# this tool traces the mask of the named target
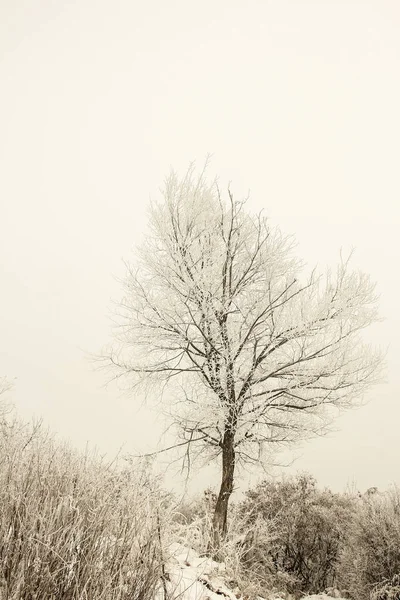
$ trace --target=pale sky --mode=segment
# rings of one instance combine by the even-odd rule
[[[57,433],[82,448],[87,441],[108,453],[151,450],[156,446],[162,426],[133,398],[121,395],[114,384],[105,389],[105,374],[95,371],[86,354],[99,352],[111,340],[110,299],[119,299],[122,290],[115,278],[124,274],[122,259],[132,259],[131,251],[145,229],[147,200],[156,196],[171,165],[182,173],[193,159],[201,165],[207,153],[213,154],[209,175],[219,174],[221,187],[229,182],[237,198],[251,192],[250,210],[264,209],[273,224],[298,238],[298,254],[310,264],[334,264],[341,249],[357,248],[353,264],[370,273],[378,285],[383,322],[374,326],[368,338],[388,349],[388,382],[373,389],[365,407],[342,415],[333,434],[307,443],[290,471],[309,470],[323,484],[339,491],[354,480],[362,491],[373,485],[383,489],[393,482],[400,484],[399,464],[400,380],[399,241],[400,85],[400,3],[396,0],[201,0],[139,1],[131,0],[2,0],[0,7],[0,183],[1,213],[0,375],[18,378],[11,396],[23,417],[40,416]],[[195,475],[198,487],[208,484],[207,475]]]

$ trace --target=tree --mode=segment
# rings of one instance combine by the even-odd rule
[[[12,406],[3,395],[5,395],[13,387],[11,382],[4,376],[0,376],[0,419],[5,417],[12,410]]]
[[[217,549],[226,531],[228,503],[232,493],[236,466],[261,462],[270,444],[291,443],[323,430],[327,417],[326,406],[350,407],[377,378],[382,357],[360,341],[360,332],[377,318],[377,302],[373,284],[365,273],[349,271],[349,260],[341,260],[335,274],[328,270],[323,276],[314,269],[307,277],[302,275],[302,264],[293,255],[294,241],[272,226],[262,214],[255,216],[246,211],[246,201],[235,201],[229,187],[224,200],[216,182],[207,183],[204,171],[197,177],[192,166],[182,180],[173,171],[166,180],[162,201],[150,204],[149,234],[138,250],[135,264],[128,265],[124,296],[119,312],[117,340],[121,343],[110,352],[109,358],[120,374],[134,375],[138,381],[156,381],[169,387],[168,409],[178,432],[177,445],[185,449],[184,460],[188,468],[197,452],[212,458],[222,457],[222,476],[213,522],[214,544]]]
[[[7,378],[3,376],[4,377],[0,377],[0,395],[6,392],[11,389],[12,385],[7,379]]]

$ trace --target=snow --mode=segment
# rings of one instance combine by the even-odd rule
[[[300,600],[332,600],[332,596],[325,594],[312,594],[314,595],[305,596]],[[346,600],[338,597],[337,598],[336,596],[335,600]]]
[[[167,583],[168,592],[172,593],[172,597],[177,597],[181,600],[237,600],[235,594],[224,584],[223,575],[225,572],[225,567],[223,563],[219,563],[208,557],[200,557],[198,553],[178,543],[173,543],[170,548],[171,559],[166,569],[170,579]]]
[[[172,543],[169,549],[170,559],[166,569],[168,579],[166,585],[169,597],[181,600],[243,600],[242,596],[229,589],[224,582],[225,564],[217,562],[208,557],[202,557],[195,551],[179,543]],[[332,600],[332,596],[325,594],[316,594],[303,597],[301,600]],[[164,591],[159,589],[155,600],[164,600]],[[345,600],[340,597],[335,600]],[[281,597],[274,600],[282,600]]]

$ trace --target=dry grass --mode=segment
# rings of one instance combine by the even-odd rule
[[[160,543],[160,525],[159,508],[161,496],[156,484],[142,469],[108,464],[93,454],[82,455],[57,442],[39,426],[23,424],[16,418],[0,420],[0,570],[0,600],[9,600],[79,600],[146,600],[152,598],[159,583],[162,572],[162,553]]]

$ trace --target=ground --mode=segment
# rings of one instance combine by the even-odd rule
[[[173,543],[170,548],[171,558],[167,567],[168,579],[166,583],[168,592],[174,598],[181,600],[237,600],[241,598],[237,590],[232,590],[224,583],[225,567],[223,563],[218,563],[207,557],[200,557],[197,552],[178,543]],[[324,594],[305,596],[302,600],[332,600],[331,596]],[[157,600],[163,600],[163,590],[159,590]]]

